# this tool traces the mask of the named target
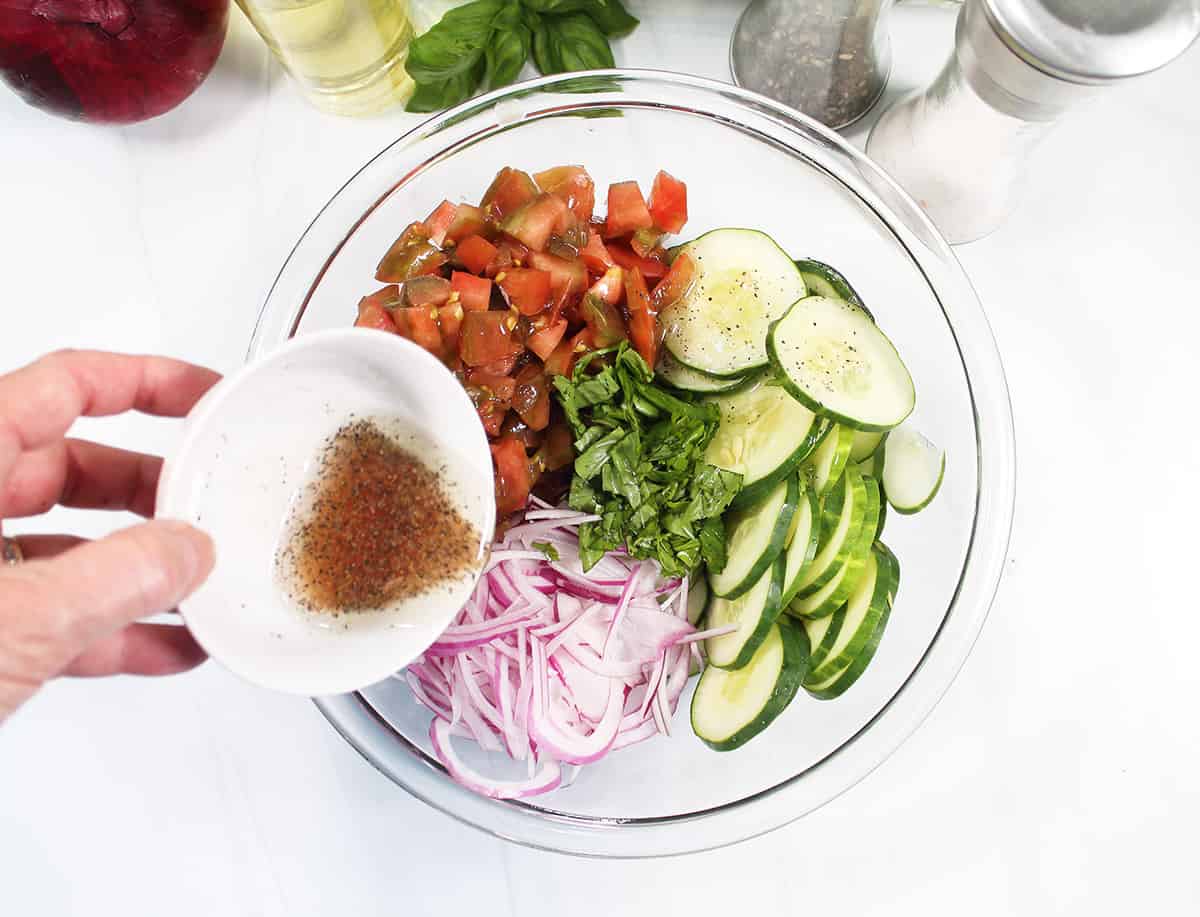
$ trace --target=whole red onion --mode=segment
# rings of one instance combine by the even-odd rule
[[[214,66],[224,41],[228,20],[228,0],[0,0],[0,77],[32,105],[64,117],[94,122],[127,123],[153,118],[175,107],[195,90]]]

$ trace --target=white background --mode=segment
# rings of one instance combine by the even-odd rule
[[[1200,50],[1065,121],[1036,154],[1023,207],[994,236],[958,250],[991,319],[1010,379],[1018,438],[1018,505],[1009,570],[977,648],[945,700],[907,745],[855,789],[792,827],[728,850],[687,858],[636,863],[575,860],[516,848],[459,825],[408,797],[356,757],[307,702],[251,689],[213,664],[172,680],[67,681],[51,686],[0,729],[0,912],[14,915],[190,915],[563,914],[829,913],[954,915],[1196,913],[1200,898],[1194,827],[1200,820],[1200,682],[1195,521],[1200,515],[1193,474],[1200,463],[1196,377],[1200,301]],[[281,261],[317,209],[363,161],[417,120],[400,112],[363,123],[333,119],[307,108],[238,14],[217,71],[181,109],[146,125],[108,130],[52,120],[0,89],[0,372],[64,345],[166,353],[229,370],[239,365],[259,306]],[[631,2],[646,23],[617,49],[618,63],[674,69],[727,79],[727,44],[740,2]],[[899,9],[896,88],[933,73],[949,45],[949,15]],[[170,449],[171,424],[126,417],[81,425],[87,435],[139,449]],[[127,520],[58,512],[19,529],[101,533]]]

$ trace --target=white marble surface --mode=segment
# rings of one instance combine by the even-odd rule
[[[873,776],[817,813],[768,837],[700,857],[637,863],[579,861],[516,848],[449,821],[398,791],[342,743],[307,702],[254,690],[213,665],[170,681],[68,681],[51,686],[0,729],[0,912],[24,917],[393,914],[592,915],[757,912],[955,915],[1195,913],[1200,901],[1192,826],[1199,820],[1200,699],[1200,610],[1191,581],[1200,450],[1195,399],[1200,163],[1200,50],[1067,121],[1037,154],[1024,207],[994,236],[958,250],[992,320],[1011,383],[1019,445],[1019,498],[1010,567],[988,625],[955,686],[921,730]],[[402,113],[363,123],[330,119],[305,107],[239,17],[215,74],[184,107],[148,125],[108,131],[51,120],[0,90],[0,372],[55,347],[84,346],[170,353],[228,370],[240,363],[257,309],[283,257],[317,209],[358,165],[415,121]],[[618,48],[618,60],[727,78],[726,47],[739,2],[642,0],[646,26]],[[936,68],[946,16],[909,11],[899,25],[899,86]],[[83,424],[85,434],[144,449],[169,449],[172,427],[137,417]],[[60,512],[27,527],[98,534],[126,520]]]

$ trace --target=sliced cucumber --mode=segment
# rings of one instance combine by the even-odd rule
[[[793,262],[769,236],[756,230],[728,228],[711,231],[677,249],[690,257],[695,267],[694,280],[686,295],[661,313],[665,349],[679,362],[695,370],[723,377],[737,376],[767,364],[766,339],[770,324],[784,314],[795,300],[806,295],[805,284]]]
[[[720,668],[737,669],[746,665],[766,637],[782,611],[781,596],[786,560],[781,556],[759,579],[749,591],[732,600],[711,595],[706,609],[706,628],[717,628],[732,624],[737,625],[737,630],[727,634],[706,639],[705,648],[710,664]]]
[[[743,474],[743,485],[733,502],[733,506],[744,506],[758,501],[779,482],[792,473],[813,450],[827,426],[782,388],[761,378],[744,389],[730,394],[713,396],[705,400],[718,405],[721,424],[706,450],[705,460],[723,469]]]
[[[786,608],[795,597],[800,587],[800,579],[805,567],[814,557],[818,547],[820,531],[818,502],[815,495],[809,490],[801,495],[798,507],[793,517],[786,554],[785,579],[781,604]]]
[[[736,598],[748,591],[784,550],[800,495],[799,481],[797,475],[790,475],[780,482],[759,502],[728,512],[724,519],[726,535],[726,565],[720,573],[709,572],[709,586],[715,595],[728,599]]]
[[[871,431],[855,431],[850,453],[850,461],[860,463],[875,455],[887,433]]]
[[[845,471],[845,490],[836,524],[832,527],[830,537],[818,550],[817,554],[801,574],[797,595],[801,597],[812,595],[824,587],[835,577],[858,542],[868,500],[866,488],[862,476],[852,467]]]
[[[874,321],[874,317],[843,275],[831,266],[819,261],[808,259],[800,259],[795,262],[804,280],[809,294],[844,300],[860,308]]]
[[[888,501],[898,513],[913,514],[927,506],[937,494],[944,476],[945,453],[918,432],[906,426],[894,430],[888,437],[884,452],[882,478]]]
[[[899,566],[894,556],[882,543],[875,543],[859,585],[840,613],[841,620],[834,619],[820,642],[826,646],[818,663],[810,668],[803,685],[812,695],[825,699],[838,696],[856,680],[872,658],[891,610],[899,580]]]
[[[835,615],[811,619],[799,619],[798,623],[802,624],[810,640],[810,669],[815,668],[825,659],[839,631],[845,615],[845,605],[833,614]]]
[[[817,618],[831,615],[845,604],[858,585],[872,550],[880,507],[880,491],[873,478],[862,478],[867,498],[862,522],[855,542],[836,574],[820,589],[804,597],[796,598],[785,607],[789,614],[804,618]]]
[[[808,668],[809,642],[805,631],[782,619],[774,625],[747,665],[734,671],[708,666],[701,676],[692,699],[691,720],[694,732],[706,744],[718,751],[733,751],[761,732],[784,710],[796,695]]]
[[[861,309],[841,300],[814,296],[797,301],[788,312],[771,326],[766,344],[770,359],[790,393],[814,411],[853,428],[863,430],[889,430],[904,420],[915,406],[915,393],[909,372],[890,341]]]
[[[734,391],[749,384],[755,376],[754,372],[739,377],[721,378],[702,373],[680,364],[668,353],[664,353],[658,363],[656,370],[656,376],[676,390],[702,394],[710,394]]]
[[[840,479],[849,459],[854,437],[854,430],[835,423],[804,465],[809,485],[819,496],[823,496]]]
[[[706,577],[699,575],[694,575],[690,577],[687,601],[687,619],[694,627],[699,621],[706,606],[709,592]]]

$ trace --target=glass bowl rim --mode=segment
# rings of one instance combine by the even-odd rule
[[[905,742],[939,703],[969,655],[994,601],[1008,548],[1015,502],[1015,441],[1010,396],[994,338],[977,295],[951,249],[919,207],[889,176],[837,133],[797,111],[754,92],[722,81],[661,70],[624,68],[560,74],[524,81],[469,100],[414,125],[365,162],[330,198],[305,229],[283,263],[259,313],[246,357],[249,361],[280,342],[264,340],[273,299],[299,250],[344,192],[390,152],[413,139],[423,143],[471,117],[494,110],[501,102],[562,90],[562,84],[597,83],[580,96],[603,95],[602,79],[622,86],[605,101],[577,107],[621,107],[622,102],[641,104],[622,88],[660,86],[702,93],[763,114],[798,133],[815,133],[858,170],[878,195],[887,194],[880,206],[867,201],[861,189],[835,173],[829,176],[871,209],[922,273],[956,343],[974,415],[978,460],[975,513],[957,588],[928,647],[888,701],[853,735],[808,768],[754,794],[701,811],[653,818],[615,819],[556,812],[519,802],[484,799],[452,782],[442,769],[420,752],[401,775],[374,746],[382,731],[419,753],[360,693],[313,699],[316,706],[342,738],[379,771],[410,794],[460,822],[515,843],[552,852],[603,858],[636,858],[677,855],[722,847],[775,830],[822,806],[861,781]],[[830,779],[829,765],[866,737],[886,716],[892,724],[891,741],[859,763],[850,778]],[[815,793],[820,799],[793,812],[761,818],[763,805],[807,777],[810,782],[822,770],[828,787]],[[697,831],[698,823],[757,807],[759,816],[692,843],[671,842],[665,831]],[[919,674],[933,672],[931,661],[952,619],[963,630],[938,658],[937,686],[914,702],[911,687]],[[373,210],[372,206],[349,226],[307,288],[308,294],[295,313],[288,336],[293,336],[311,296],[344,243]],[[939,263],[962,289],[953,322],[926,262]],[[514,123],[494,123],[472,135],[474,139],[537,121],[546,111],[523,111]],[[968,578],[977,595],[969,618],[954,614]],[[421,156],[421,167],[429,166],[463,144],[458,142]],[[612,836],[617,831],[644,834],[635,853]],[[958,325],[967,321],[974,366],[969,367]],[[807,160],[810,168],[822,169],[803,149],[772,138]],[[690,106],[682,111],[718,120],[729,118]],[[979,393],[972,372],[986,375],[990,389]],[[984,492],[985,464],[994,488],[994,498]],[[403,184],[407,174],[376,200],[376,205]],[[989,510],[988,531],[981,526],[985,495]],[[981,422],[985,420],[991,441],[985,453]],[[912,238],[920,239],[929,253],[911,245]]]

